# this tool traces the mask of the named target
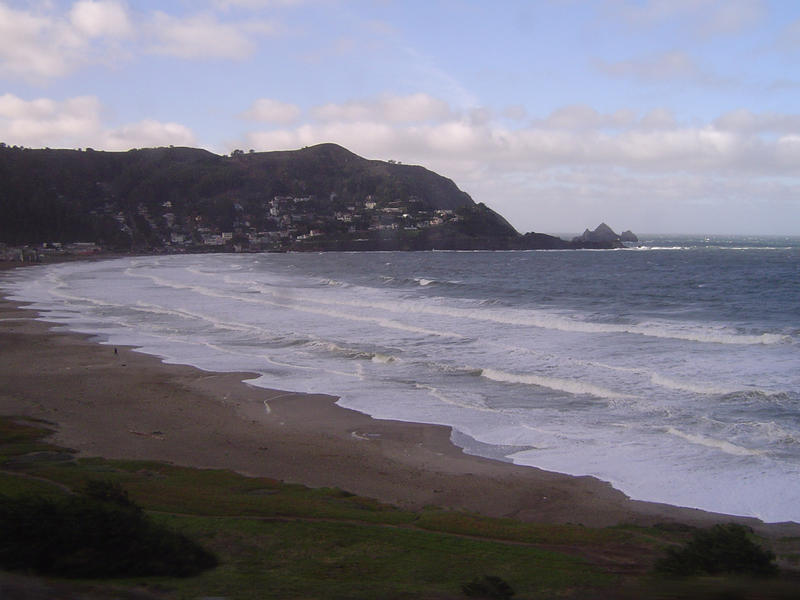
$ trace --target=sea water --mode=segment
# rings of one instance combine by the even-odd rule
[[[217,371],[246,371],[258,374],[253,385],[338,395],[341,404],[379,418],[443,424],[453,427],[453,440],[468,452],[565,473],[598,476],[635,498],[779,521],[800,521],[800,238],[648,238],[639,247],[615,251],[223,254],[132,257],[104,261],[62,263],[15,271],[0,280],[1,291],[39,311],[44,319],[96,336],[104,343],[133,346],[169,361]]]

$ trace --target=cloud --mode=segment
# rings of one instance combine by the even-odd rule
[[[800,80],[794,80],[783,78],[773,81],[766,89],[770,92],[777,92],[792,91],[800,89]]]
[[[67,74],[82,57],[82,51],[85,46],[85,40],[65,21],[20,10],[15,10],[0,3],[0,72],[29,79],[47,78]]]
[[[70,147],[82,146],[86,135],[98,130],[100,126],[99,114],[101,106],[98,100],[91,96],[76,97],[60,102],[45,98],[27,101],[10,94],[0,95],[0,138],[9,143],[30,146],[60,146],[64,143]],[[75,140],[82,142],[74,145]]]
[[[255,9],[271,8],[285,6],[298,6],[302,4],[308,3],[309,0],[214,0],[214,5],[222,9],[238,8]]]
[[[70,20],[75,29],[88,37],[126,37],[132,34],[133,26],[128,16],[126,7],[120,2],[96,0],[80,0],[73,5],[70,11]]]
[[[800,116],[789,114],[752,114],[746,111],[730,112],[704,124],[680,124],[669,110],[658,109],[643,113],[628,108],[602,113],[587,105],[564,106],[541,118],[533,119],[526,125],[507,126],[487,111],[477,120],[471,112],[458,114],[446,105],[432,102],[428,96],[423,106],[437,106],[436,112],[421,111],[417,116],[439,117],[425,120],[401,119],[386,107],[395,103],[382,101],[355,101],[341,105],[325,105],[311,109],[311,114],[323,118],[291,128],[276,128],[248,133],[244,145],[262,150],[289,149],[330,141],[342,144],[365,156],[447,168],[451,177],[471,177],[476,165],[505,176],[517,175],[531,169],[554,170],[604,167],[642,174],[654,174],[674,171],[703,174],[749,173],[757,177],[800,175],[800,167],[786,158],[796,155],[796,135],[800,130]]]
[[[714,121],[714,126],[720,130],[731,131],[749,134],[765,133],[796,134],[800,133],[800,114],[782,114],[771,112],[757,114],[745,109],[741,109],[723,114]]]
[[[101,138],[101,145],[104,149],[121,151],[141,147],[152,147],[172,145],[187,146],[196,145],[196,138],[190,129],[183,125],[171,122],[165,123],[150,119],[146,119],[135,123],[126,125],[120,128],[104,132]]]
[[[724,0],[713,4],[713,8],[700,25],[707,33],[728,34],[735,34],[745,29],[753,27],[762,20],[768,10],[763,0]]]
[[[680,51],[671,51],[658,54],[642,59],[611,62],[596,60],[596,66],[600,71],[611,77],[632,79],[642,82],[651,82],[685,80],[691,81],[710,80],[690,56]]]
[[[606,0],[603,12],[612,19],[638,29],[655,27],[667,24],[675,25],[683,29],[691,30],[694,35],[705,37],[716,35],[735,34],[747,28],[753,27],[762,20],[767,11],[764,0],[647,0],[643,1],[623,0]]]
[[[299,107],[293,104],[285,103],[273,99],[263,98],[255,101],[248,110],[241,114],[242,118],[256,121],[286,124],[294,122],[299,118],[301,111]]]
[[[778,38],[778,47],[785,51],[791,52],[800,49],[800,18],[787,25]]]
[[[579,130],[602,128],[611,128],[615,129],[629,127],[636,123],[637,119],[636,113],[629,109],[621,109],[609,114],[602,114],[590,106],[582,105],[570,105],[558,108],[545,118],[534,120],[535,126],[548,129]]]
[[[527,111],[525,107],[521,105],[512,105],[505,107],[502,111],[502,116],[506,118],[511,120],[520,121],[524,120],[527,116]]]
[[[178,123],[164,123],[150,119],[112,129],[105,126],[102,120],[103,106],[95,96],[81,96],[59,101],[48,98],[40,98],[28,101],[8,93],[0,96],[0,140],[11,145],[20,145],[28,147],[65,147],[69,148],[88,147],[110,150],[125,150],[135,147],[145,147],[167,145],[196,145],[196,139],[190,129]]]
[[[107,63],[120,55],[120,50],[135,52],[145,50],[186,59],[218,58],[239,60],[251,56],[260,37],[275,35],[283,30],[275,21],[261,19],[233,22],[222,21],[211,12],[178,17],[157,10],[135,21],[123,0],[77,0],[66,10],[59,11],[56,4],[45,2],[36,9],[15,9],[0,1],[0,74],[24,79],[37,83],[65,76],[88,64]]]
[[[639,126],[643,129],[647,130],[660,129],[672,129],[677,127],[677,122],[672,112],[666,109],[658,108],[649,111],[640,119]]]
[[[420,164],[455,180],[462,189],[501,212],[520,229],[563,233],[564,223],[573,223],[576,231],[605,221],[636,230],[728,232],[740,230],[744,222],[754,231],[789,231],[794,200],[800,192],[800,134],[795,132],[796,115],[730,113],[703,124],[679,124],[672,113],[663,109],[644,113],[625,108],[605,114],[588,106],[567,107],[522,126],[508,127],[501,121],[474,122],[468,115],[452,115],[437,122],[414,123],[367,120],[327,121],[251,132],[238,146],[266,150],[293,149],[324,142],[336,142],[367,158],[394,159],[409,164]]]
[[[0,73],[38,82],[52,78],[65,76],[81,66],[94,62],[105,62],[121,39],[131,37],[134,33],[134,28],[124,4],[115,0],[78,0],[67,13],[57,15],[49,4],[44,6],[50,10],[33,11],[17,10],[0,3]]]
[[[240,60],[248,57],[254,53],[256,47],[255,38],[264,35],[275,35],[280,29],[275,23],[267,21],[255,21],[232,23],[221,22],[216,16],[210,13],[203,13],[181,18],[172,16],[160,11],[155,11],[149,28],[153,39],[150,50],[155,53],[168,55],[186,59],[207,58],[216,58]]]
[[[331,103],[317,107],[312,110],[313,116],[322,121],[387,121],[396,123],[403,122],[420,122],[443,119],[451,116],[451,110],[447,103],[443,101],[423,93],[417,93],[405,96],[385,95],[377,99],[358,101],[352,101],[340,104]]]
[[[82,0],[73,5],[68,15],[57,15],[52,13],[15,10],[0,3],[0,72],[33,80],[39,80],[67,75],[76,68],[93,60],[102,60],[106,44],[113,43],[117,38],[130,36],[134,31],[124,5],[118,2]],[[104,40],[99,47],[93,43],[98,37]]]

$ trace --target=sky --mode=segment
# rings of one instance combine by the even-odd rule
[[[0,0],[0,140],[8,145],[124,151],[132,148],[173,145],[202,147],[213,152],[289,150],[324,142],[335,142],[366,158],[419,164],[449,178],[474,199],[503,214],[520,232],[577,233],[605,222],[618,232],[800,235],[800,0],[251,0]]]

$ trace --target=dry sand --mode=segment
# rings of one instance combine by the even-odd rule
[[[662,504],[634,501],[606,483],[591,477],[574,477],[467,455],[451,443],[449,427],[381,420],[335,405],[335,397],[256,388],[241,381],[251,376],[245,373],[212,373],[185,366],[163,364],[159,359],[122,347],[114,348],[36,320],[37,313],[0,298],[0,414],[33,417],[51,422],[56,430],[53,440],[86,456],[162,460],[181,465],[224,469],[313,486],[332,486],[411,509],[432,505],[530,521],[605,526],[623,523],[650,524],[675,521],[699,525],[732,521],[731,517]],[[800,535],[800,526],[793,524],[766,525],[754,519],[735,519],[770,535]]]

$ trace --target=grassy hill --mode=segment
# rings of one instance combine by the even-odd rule
[[[104,489],[124,489],[124,504],[140,507],[152,522],[200,544],[218,558],[217,565],[193,576],[45,577],[29,571],[0,572],[0,598],[136,598],[140,600],[221,597],[233,599],[290,598],[404,598],[447,599],[466,598],[464,587],[489,575],[508,583],[517,598],[606,598],[795,599],[797,579],[790,571],[771,579],[753,579],[727,575],[674,579],[653,574],[650,569],[659,556],[689,539],[693,528],[620,526],[605,528],[520,522],[512,519],[495,519],[431,506],[419,512],[406,511],[333,488],[313,489],[263,478],[245,477],[228,471],[193,469],[157,462],[76,457],[72,451],[48,443],[46,424],[4,416],[0,420],[0,499],[36,498],[66,503],[97,480],[109,483]],[[797,539],[758,539],[774,548],[784,564],[797,561]],[[8,538],[0,536],[0,549]]]

